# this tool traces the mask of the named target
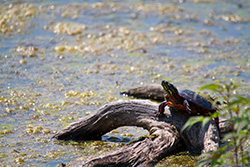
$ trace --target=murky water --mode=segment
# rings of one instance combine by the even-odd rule
[[[233,80],[242,85],[240,93],[245,96],[249,96],[250,68],[250,1],[216,1],[197,0],[189,1],[130,1],[49,1],[45,0],[37,1],[12,1],[1,1],[0,12],[0,134],[0,164],[8,165],[54,166],[81,157],[86,157],[107,151],[133,139],[146,133],[140,129],[122,127],[103,137],[104,142],[85,142],[80,144],[72,142],[53,142],[49,140],[52,135],[72,122],[93,113],[100,107],[106,103],[120,99],[126,99],[119,92],[133,87],[155,83],[159,83],[164,79],[171,80],[177,87],[197,90],[201,86],[210,82],[226,82]]]

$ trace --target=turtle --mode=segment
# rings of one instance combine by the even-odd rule
[[[166,92],[165,99],[159,106],[158,112],[157,115],[163,115],[163,114],[165,110],[165,106],[168,106],[173,109],[177,111],[185,111],[190,115],[198,115],[209,116],[215,112],[216,112],[216,110],[212,105],[212,104],[205,99],[205,98],[198,94],[192,91],[187,89],[178,91],[178,90],[174,85],[167,81],[163,80],[161,84],[165,91]],[[217,116],[214,120],[219,131],[219,119]]]

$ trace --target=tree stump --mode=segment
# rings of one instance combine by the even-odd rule
[[[208,122],[203,128],[200,122],[196,124],[189,129],[182,132],[180,131],[190,116],[185,112],[177,112],[166,107],[164,115],[159,117],[155,114],[158,110],[158,103],[153,102],[146,100],[126,100],[109,103],[99,109],[96,113],[70,125],[53,136],[53,138],[60,140],[100,140],[101,136],[112,130],[122,126],[135,126],[144,128],[149,132],[150,137],[122,147],[108,153],[100,155],[88,160],[74,161],[70,164],[73,166],[147,166],[154,166],[160,160],[171,153],[181,145],[191,151],[203,153],[216,150],[219,148],[219,132],[216,125],[213,121]],[[225,133],[231,130],[225,121],[220,121],[220,132]]]

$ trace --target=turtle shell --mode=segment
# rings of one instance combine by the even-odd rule
[[[179,95],[188,101],[200,106],[208,109],[214,109],[211,104],[211,103],[208,102],[205,98],[198,94],[190,90],[180,90],[179,93]]]

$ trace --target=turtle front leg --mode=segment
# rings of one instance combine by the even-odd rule
[[[190,106],[187,100],[185,100],[184,99],[183,104],[186,108],[187,113],[188,113],[190,116],[191,112]]]
[[[165,106],[167,105],[167,101],[163,101],[159,106],[158,111],[156,114],[158,116],[163,115],[163,114],[165,110]]]

